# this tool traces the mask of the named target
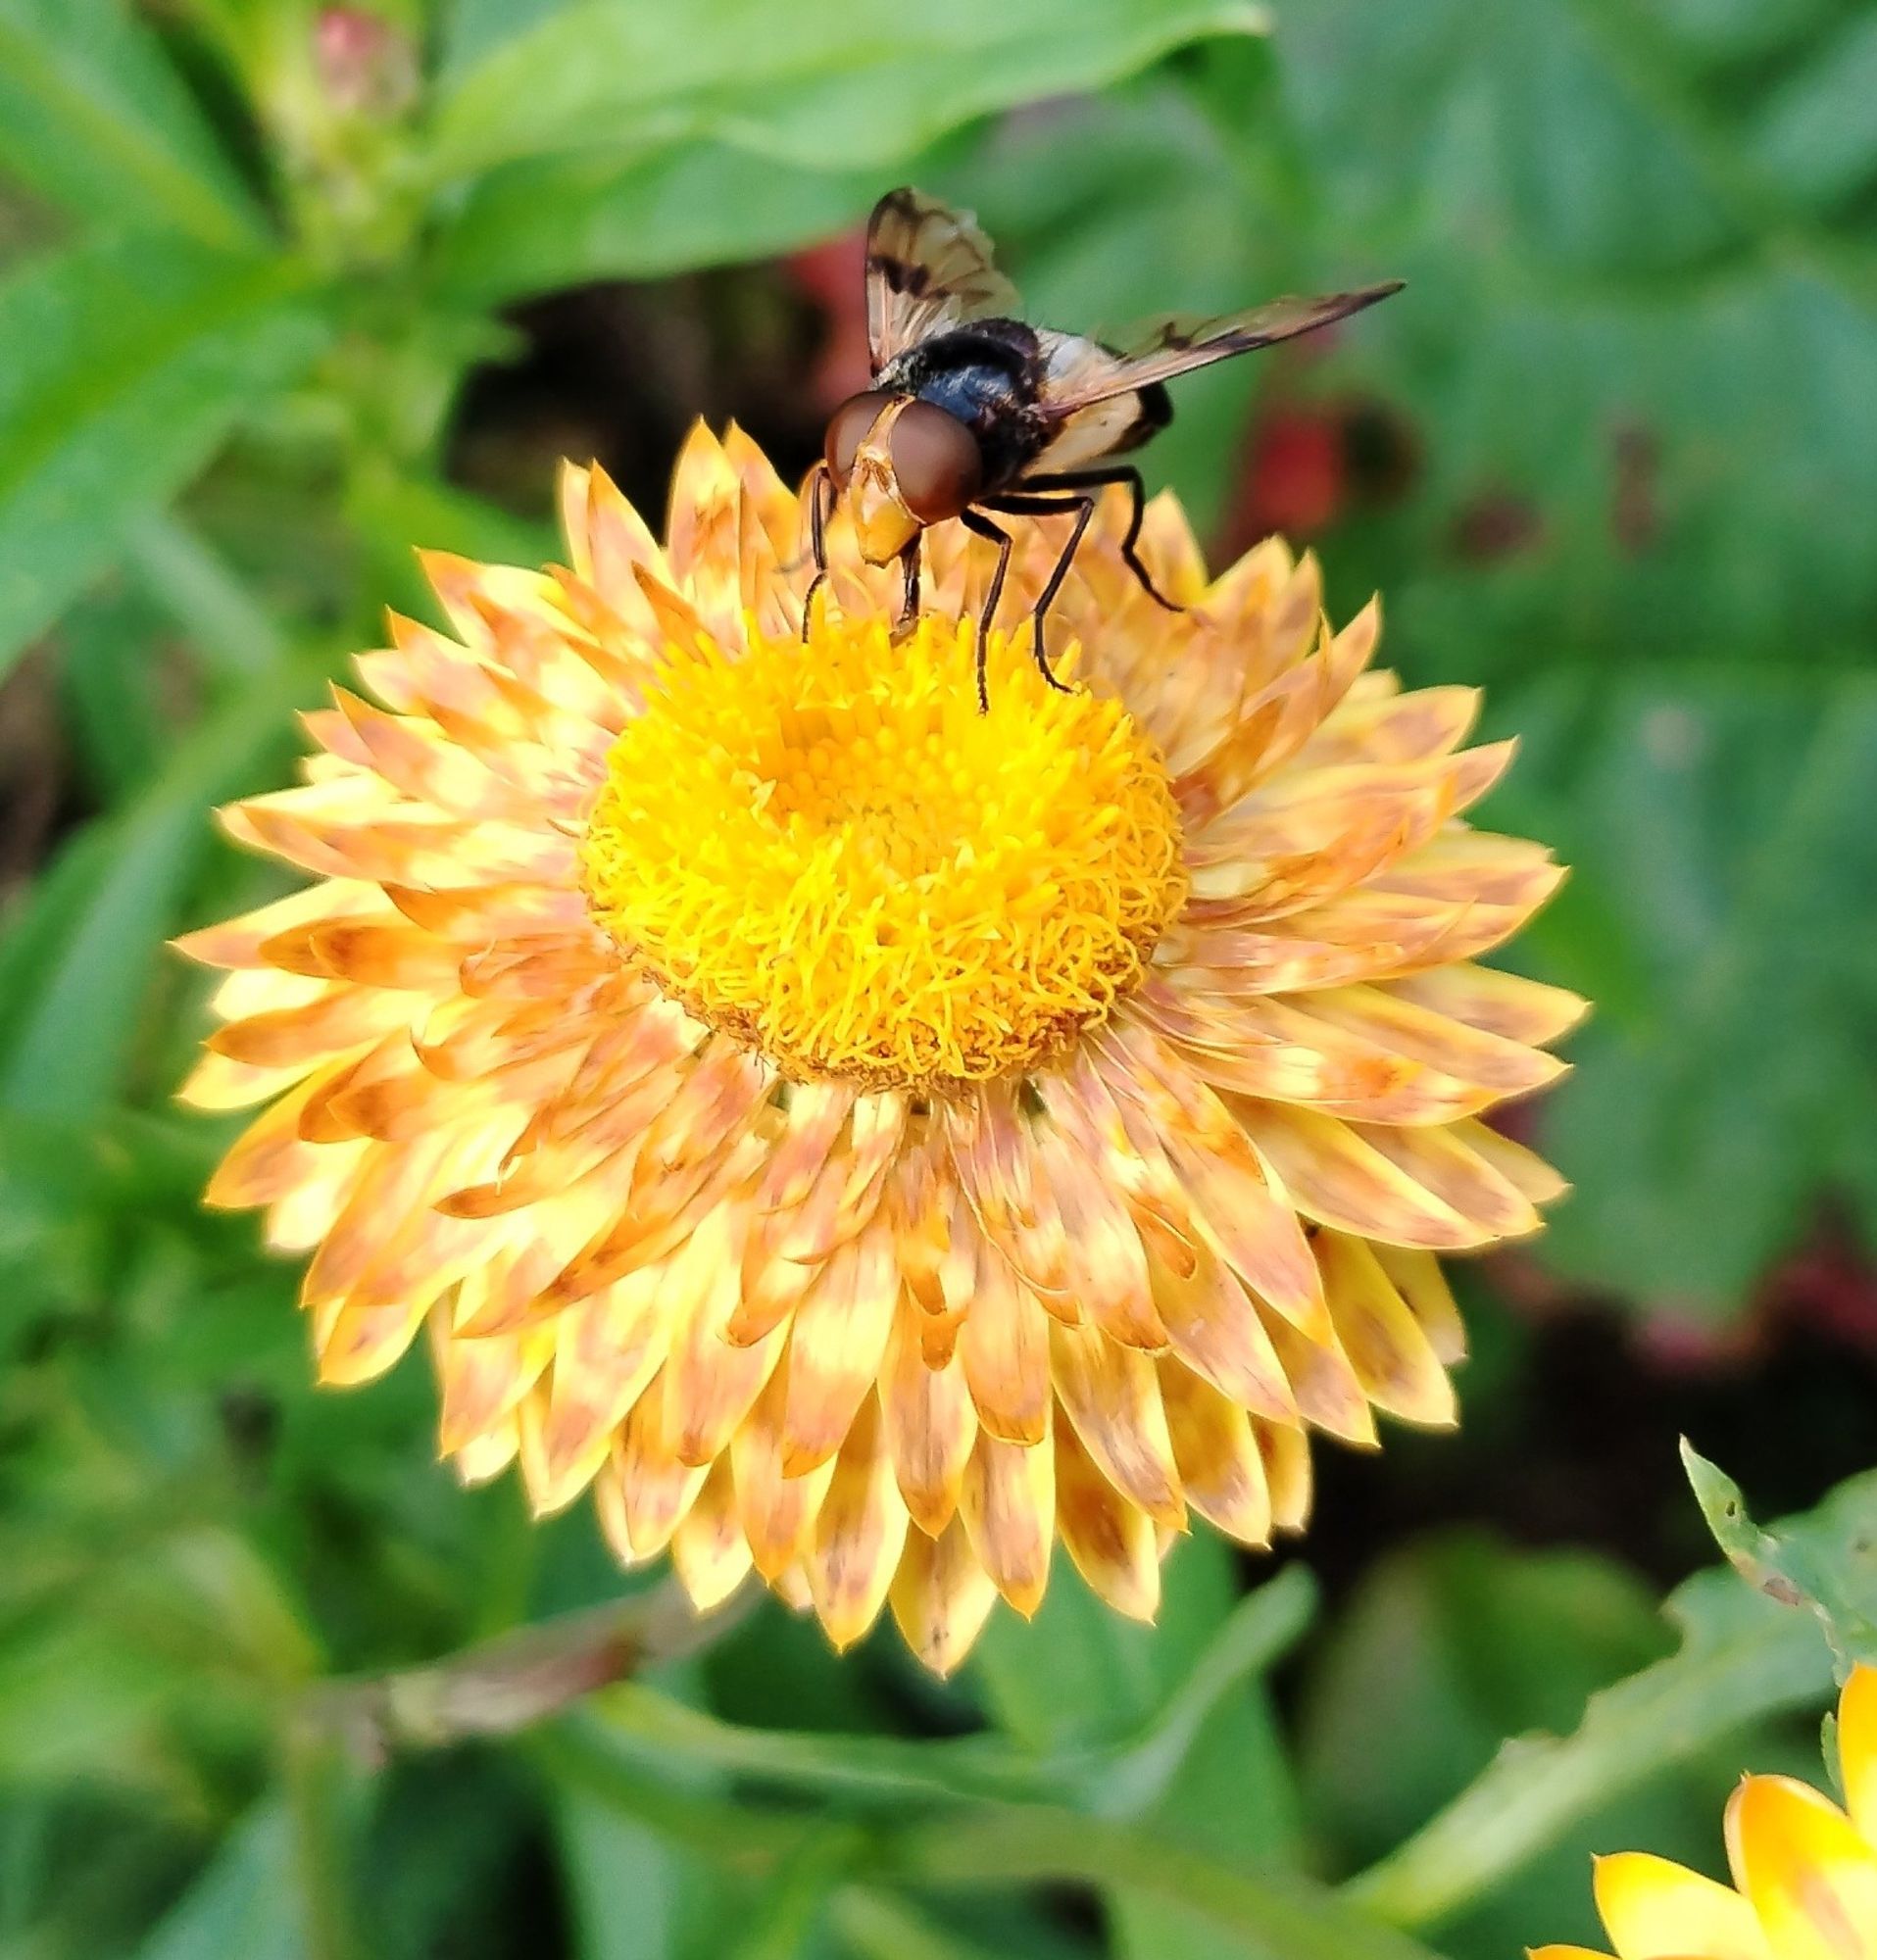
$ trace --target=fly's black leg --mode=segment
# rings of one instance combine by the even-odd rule
[[[828,576],[825,528],[833,511],[834,487],[825,463],[816,463],[811,472],[811,540],[813,557],[816,569],[804,600],[800,631],[802,643],[806,644],[809,638],[815,599]],[[825,510],[823,503],[824,491],[826,495]]]
[[[901,555],[904,582],[904,595],[901,612],[895,630],[895,638],[905,633],[915,624],[920,609],[920,585],[922,533],[916,533]]]
[[[1037,515],[1075,511],[1075,520],[1065,544],[1032,611],[1032,654],[1040,672],[1051,687],[1065,693],[1073,691],[1057,678],[1047,657],[1043,640],[1045,616],[1065,579],[1076,551],[1093,516],[1096,501],[1093,495],[1065,496],[1027,496],[1016,493],[986,500],[989,507],[1005,514]]]
[[[1168,612],[1186,611],[1160,591],[1138,554],[1137,546],[1144,519],[1146,497],[1140,470],[1132,466],[1115,466],[1040,475],[1025,479],[1020,488],[1043,491],[1094,489],[1111,484],[1124,484],[1131,492],[1131,510],[1129,525],[1119,548],[1123,560],[1149,596]]]
[[[1013,542],[1012,535],[971,508],[962,513],[962,521],[973,534],[997,542],[999,557],[977,624],[976,641],[976,682],[980,713],[988,712],[987,657],[987,638],[1002,594]]]

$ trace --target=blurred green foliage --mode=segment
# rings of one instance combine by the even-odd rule
[[[772,1605],[712,1649],[517,1739],[407,1753],[367,1775],[320,1725],[321,1680],[407,1667],[619,1591],[585,1517],[531,1529],[512,1490],[458,1494],[427,1459],[431,1392],[417,1364],[367,1396],[311,1392],[288,1273],[194,1201],[221,1139],[167,1105],[202,1025],[200,991],[162,941],[277,888],[214,841],[208,807],[282,777],[306,708],[394,601],[415,607],[411,543],[523,559],[550,554],[543,479],[473,494],[449,469],[470,377],[519,346],[512,306],[573,285],[766,260],[844,231],[906,177],[977,206],[1038,316],[1075,326],[1392,274],[1410,290],[1323,354],[1195,376],[1151,463],[1222,538],[1268,518],[1273,431],[1306,441],[1330,478],[1325,558],[1337,611],[1386,591],[1392,659],[1414,680],[1485,681],[1492,723],[1527,745],[1494,816],[1556,844],[1579,875],[1516,956],[1600,1003],[1544,1139],[1578,1187],[1541,1256],[1631,1309],[1725,1324],[1823,1215],[1877,1233],[1877,19],[1851,0],[1276,0],[1273,21],[1244,0],[0,0],[0,672],[6,820],[0,987],[0,1960],[783,1956],[1405,1960],[1590,1934],[1582,1851],[1625,1839],[1712,1863],[1718,1798],[1754,1724],[1823,1702],[1830,1649],[1815,1621],[1713,1574],[1676,1595],[1677,1652],[1637,1578],[1600,1551],[1528,1553],[1481,1533],[1420,1537],[1358,1575],[1287,1682],[1283,1724],[1262,1680],[1309,1605],[1300,1574],[1251,1596],[1216,1544],[1179,1548],[1158,1631],[1115,1625],[1063,1574],[1034,1626],[998,1619],[962,1682],[936,1688],[883,1639],[842,1664]],[[1856,1483],[1789,1538],[1800,1564],[1858,1600],[1876,1494]],[[1805,1767],[1784,1730],[1759,1728],[1754,1761]],[[1841,1655],[1867,1641],[1863,1608],[1830,1624]],[[1499,1752],[1532,1727],[1566,1740]]]

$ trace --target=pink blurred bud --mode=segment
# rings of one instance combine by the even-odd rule
[[[315,55],[322,87],[331,105],[350,114],[387,118],[401,114],[414,103],[419,88],[416,52],[408,37],[393,24],[358,7],[337,6],[321,9],[315,27]]]

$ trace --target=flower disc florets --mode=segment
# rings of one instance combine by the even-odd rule
[[[734,662],[711,646],[670,663],[646,711],[618,736],[581,852],[592,911],[667,992],[711,1025],[750,1042],[793,1075],[938,1091],[1025,1069],[1065,1049],[1134,983],[1185,893],[1177,814],[1156,748],[1115,700],[1047,688],[1021,643],[999,637],[990,648],[992,711],[976,709],[968,622],[925,618],[897,646],[881,618],[818,623],[808,640],[760,641]]]

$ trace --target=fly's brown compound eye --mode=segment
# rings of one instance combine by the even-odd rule
[[[983,457],[976,435],[963,422],[931,403],[912,400],[891,425],[889,449],[897,490],[908,511],[923,525],[959,515],[977,496],[983,477]]]
[[[825,462],[837,484],[844,486],[852,470],[858,449],[892,397],[887,391],[869,390],[851,397],[834,412],[827,426],[824,449]]]

